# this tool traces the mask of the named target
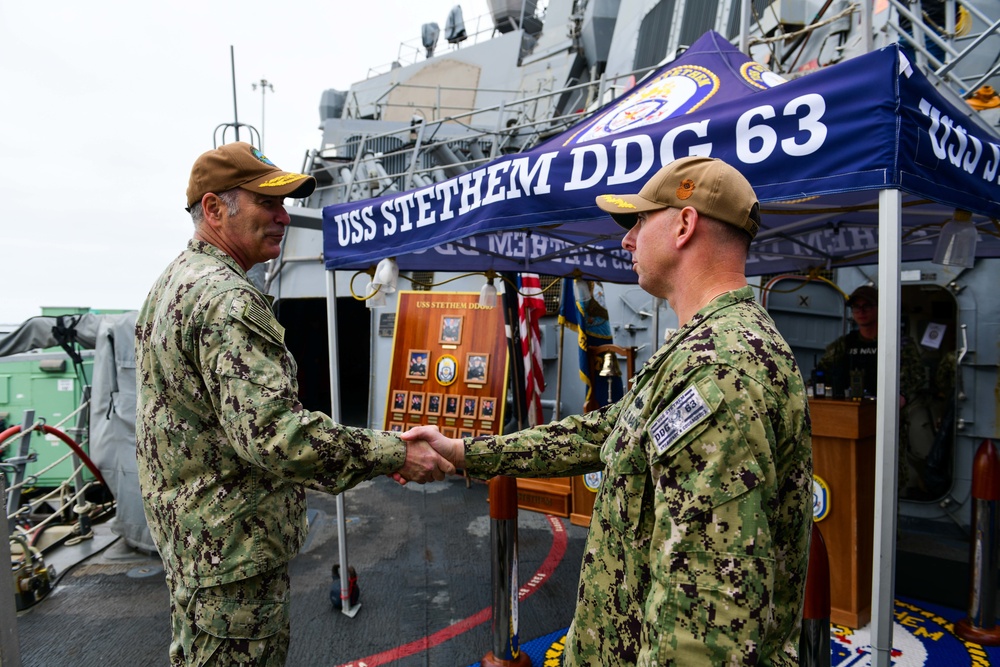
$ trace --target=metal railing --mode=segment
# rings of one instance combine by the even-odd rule
[[[321,151],[312,151],[307,158],[306,171],[317,176],[320,183],[316,193],[325,203],[355,201],[429,185],[472,169],[501,155],[521,152],[563,131],[586,117],[625,88],[618,82],[641,77],[656,68],[646,67],[608,79],[602,79],[516,96],[518,91],[501,91],[515,96],[514,100],[474,109],[463,109],[451,115],[439,114],[444,108],[436,107],[432,119],[412,121],[410,125],[377,132],[356,134],[338,144],[328,145]],[[582,101],[570,112],[559,112],[560,101],[575,97]],[[392,90],[404,87],[455,91],[468,89],[400,84]]]
[[[308,153],[305,168],[321,182],[315,196],[321,205],[360,200],[431,185],[478,167],[499,156],[529,149],[584,119],[626,87],[620,81],[638,81],[656,67],[647,67],[613,77],[559,87],[554,79],[540,84],[534,92],[393,83],[375,102],[380,118],[387,110],[405,108],[416,112],[410,125],[398,121],[393,129],[383,129],[390,123],[372,124],[376,131],[356,133],[336,144]],[[909,33],[891,18],[885,26],[927,60],[927,71],[947,84],[957,94],[965,97],[1000,71],[1000,63],[985,72],[961,76],[956,68],[974,52],[980,53],[990,36],[998,34],[1000,21],[993,21],[967,0],[948,0],[946,10],[953,20],[956,7],[963,7],[968,18],[988,27],[977,34],[955,35],[955,20],[948,21],[944,37],[901,0],[888,0],[893,8],[913,25]],[[443,104],[442,99],[454,92],[466,92],[474,95],[495,93],[511,100],[477,108],[460,108]],[[427,97],[427,91],[434,91],[433,102],[420,106],[390,102],[391,94],[409,90],[416,94],[402,98]],[[924,36],[946,53],[943,63],[926,48]],[[353,108],[345,104],[345,118],[360,120],[356,99]],[[813,23],[813,29],[843,17],[838,16]],[[851,4],[845,12],[861,11],[858,4]]]
[[[896,32],[900,41],[916,51],[926,63],[928,72],[945,82],[958,94],[964,97],[974,92],[981,86],[1000,72],[1000,58],[995,58],[991,68],[983,72],[961,76],[956,69],[973,54],[981,54],[980,50],[991,36],[1000,34],[1000,20],[992,19],[971,3],[964,0],[949,0],[945,4],[946,26],[928,25],[922,13],[914,12],[911,6],[899,0],[889,0],[890,5],[911,24],[909,31],[897,21],[890,20],[888,25]],[[956,25],[956,16],[959,8],[967,12],[970,20],[975,19],[986,26],[981,32],[958,35]],[[928,46],[928,41],[937,46],[944,55],[944,62]],[[959,50],[957,45],[965,42],[969,43]]]

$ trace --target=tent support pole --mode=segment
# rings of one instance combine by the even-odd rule
[[[892,649],[897,498],[899,447],[898,429],[900,388],[899,381],[900,317],[900,277],[902,198],[900,189],[879,191],[878,318],[877,364],[880,370],[877,381],[875,485],[871,643],[873,667],[890,667]]]
[[[749,33],[751,22],[751,0],[741,0],[740,13],[740,24],[739,43],[738,48],[744,55],[749,55]]]
[[[553,332],[558,331],[558,343],[556,381],[555,394],[555,403],[552,422],[561,420],[561,410],[562,378],[564,347],[564,337],[566,327],[560,323],[553,328]]]
[[[329,353],[329,374],[331,402],[330,415],[335,423],[341,423],[340,409],[339,362],[337,336],[337,320],[336,273],[332,270],[326,270],[327,314],[328,347]],[[349,592],[349,577],[347,553],[345,508],[343,494],[337,494],[336,498],[340,585],[341,589],[342,613],[352,618],[358,613],[361,604],[351,606]]]
[[[872,0],[862,0],[861,5],[861,29],[864,37],[865,53],[870,53],[873,49],[874,43],[872,29]]]

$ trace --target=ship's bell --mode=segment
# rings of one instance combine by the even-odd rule
[[[618,361],[614,352],[609,351],[604,353],[602,367],[599,373],[599,377],[614,377],[621,376],[621,371]]]
[[[612,394],[613,386],[611,378],[621,376],[621,370],[616,355],[611,351],[603,353],[603,361],[602,366],[598,374],[599,377],[608,378],[608,404],[613,403],[613,396]]]

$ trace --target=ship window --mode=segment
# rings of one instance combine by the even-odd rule
[[[640,69],[654,66],[659,63],[665,58],[669,45],[670,25],[674,12],[675,0],[661,0],[643,19],[640,26],[636,49],[633,69]]]
[[[688,47],[708,30],[715,29],[718,15],[718,0],[703,0],[696,3],[685,3],[679,35],[679,46]]]
[[[730,12],[726,34],[727,39],[735,43],[740,31],[740,16],[741,2],[733,2],[730,8]],[[751,6],[750,23],[749,29],[752,30],[754,25],[763,14],[767,6],[769,6],[772,0],[752,0]]]

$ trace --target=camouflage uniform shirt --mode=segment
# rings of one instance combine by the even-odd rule
[[[297,400],[296,364],[283,343],[283,329],[273,316],[268,299],[251,284],[235,260],[211,245],[193,239],[157,280],[138,315],[136,330],[137,372],[137,453],[140,485],[151,533],[170,577],[191,588],[231,583],[281,567],[299,550],[306,532],[304,485],[336,494],[360,481],[399,469],[405,461],[405,445],[389,433],[339,426],[323,413],[306,411]]]
[[[878,376],[877,355],[878,344],[876,339],[865,339],[858,330],[853,330],[829,344],[817,365],[818,369],[823,370],[829,382],[842,390],[850,381],[849,374],[850,370],[860,370],[864,375],[863,385],[866,396],[875,396]],[[909,337],[902,336],[900,340],[900,393],[909,402],[914,400],[922,390],[926,381],[926,375],[920,351]]]
[[[748,287],[722,295],[703,308],[646,363],[623,400],[599,410],[525,432],[467,442],[466,464],[470,472],[538,477],[603,470],[582,565],[578,601],[564,656],[566,666],[669,665],[717,667],[721,665],[796,665],[811,522],[811,435],[803,383],[792,353]]]

